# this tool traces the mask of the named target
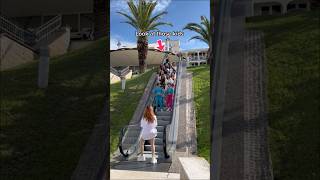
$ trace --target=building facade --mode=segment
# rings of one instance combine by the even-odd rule
[[[208,54],[208,48],[204,48],[202,49],[193,49],[189,50],[181,51],[182,57],[184,59],[187,61],[188,66],[198,66],[202,64],[207,64]]]
[[[271,15],[275,15],[286,14],[287,12],[299,10],[310,10],[311,3],[310,0],[252,0],[251,8],[250,6],[251,11],[249,16],[254,16]]]

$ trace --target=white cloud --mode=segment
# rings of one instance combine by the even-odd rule
[[[129,12],[129,10],[127,4],[127,0],[111,0],[110,8],[112,12],[120,11]],[[172,0],[158,0],[158,4],[155,9],[155,12],[159,12],[165,10],[170,4]],[[133,1],[137,1],[139,0],[135,0]],[[155,0],[150,0],[153,1]]]
[[[171,1],[172,0],[160,0],[158,3],[158,4],[155,9],[155,12],[159,12],[164,10],[170,5]]]

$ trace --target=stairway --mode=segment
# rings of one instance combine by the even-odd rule
[[[14,22],[12,21],[7,17],[2,14],[0,16],[0,33],[3,33],[9,37],[9,38],[35,52],[37,52],[39,45],[42,41],[47,39],[51,37],[60,29],[62,21],[62,19],[61,15],[54,17],[39,27],[34,31],[30,31],[20,27]]]

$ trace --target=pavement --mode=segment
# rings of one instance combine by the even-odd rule
[[[153,172],[139,171],[135,171],[129,170],[131,171],[125,170],[117,170],[111,169],[110,172],[112,179],[117,180],[115,179],[128,180],[147,180],[145,179],[152,180],[175,180],[180,180],[180,174],[176,173],[158,172]]]

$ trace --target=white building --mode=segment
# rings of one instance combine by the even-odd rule
[[[285,14],[288,12],[298,10],[310,10],[310,4],[311,6],[310,0],[252,0],[252,3],[250,8],[251,12],[249,16],[253,16],[270,15]]]
[[[207,64],[208,52],[208,48],[204,48],[200,49],[193,49],[181,51],[182,57],[182,58],[187,60],[188,66],[198,66],[202,64]]]
[[[164,46],[164,51],[170,52],[176,54],[178,54],[180,51],[180,41],[178,40],[172,40],[168,39],[164,41],[162,41],[162,42],[165,47]],[[123,48],[137,48],[137,45],[135,44],[124,44],[122,45],[120,40],[121,47],[119,48],[118,46],[118,49]],[[159,46],[157,42],[153,43],[149,43],[148,46],[149,49],[158,49],[158,45]]]

